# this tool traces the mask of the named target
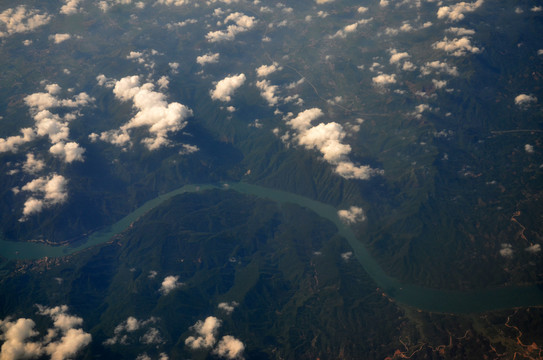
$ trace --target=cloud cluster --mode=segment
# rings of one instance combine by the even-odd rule
[[[53,327],[47,330],[47,334],[40,340],[34,338],[40,334],[34,329],[35,325],[33,320],[24,318],[20,318],[13,321],[8,318],[0,321],[0,329],[2,332],[0,338],[3,342],[0,352],[0,358],[4,360],[31,359],[46,356],[52,360],[61,360],[73,358],[78,352],[89,344],[92,339],[91,335],[78,328],[83,324],[83,319],[68,314],[68,307],[65,305],[50,308],[38,305],[38,314],[50,317],[53,321]]]
[[[526,94],[520,94],[514,98],[515,105],[516,105],[522,108],[525,108],[532,104],[537,102],[537,98],[535,96]]]
[[[225,30],[212,31],[206,34],[206,38],[209,42],[213,42],[230,41],[234,40],[237,34],[245,32],[250,30],[256,25],[257,21],[254,17],[245,15],[245,14],[238,12],[230,14],[224,19],[224,24],[229,24],[227,23],[233,22],[233,24],[228,25]]]
[[[469,53],[477,54],[482,52],[482,50],[476,46],[472,45],[471,40],[469,36],[462,36],[464,37],[449,39],[446,36],[443,40],[433,43],[432,47],[436,49],[442,50],[454,56],[463,56]]]
[[[116,82],[113,91],[116,97],[122,101],[127,101],[131,100],[137,113],[126,123],[118,129],[111,130],[103,132],[100,135],[94,134],[89,135],[91,139],[99,139],[118,146],[126,146],[130,141],[130,130],[136,128],[147,127],[150,136],[143,139],[142,141],[149,150],[155,150],[171,144],[167,134],[179,131],[185,127],[187,123],[186,119],[192,116],[192,110],[185,106],[177,102],[168,103],[164,94],[153,90],[155,85],[151,83],[140,84],[139,75],[125,77]],[[107,80],[103,77],[99,76],[98,83],[107,84]]]
[[[217,342],[216,336],[222,322],[217,317],[209,316],[204,321],[198,320],[190,329],[196,332],[196,336],[189,336],[185,341],[186,345],[193,350],[212,348]],[[224,335],[212,352],[214,354],[229,359],[243,359],[243,354],[245,346],[241,341],[230,335]]]
[[[352,24],[347,25],[341,29],[336,32],[335,34],[330,36],[330,38],[346,38],[348,34],[355,32],[358,28],[359,25],[364,25],[372,21],[372,18],[368,19],[363,19],[356,22]]]
[[[172,291],[184,285],[184,283],[179,282],[179,276],[168,276],[164,278],[164,279],[159,290],[163,295],[167,295],[168,294]]]
[[[210,95],[212,99],[227,102],[231,100],[231,97],[236,90],[243,85],[246,79],[246,75],[242,73],[240,74],[226,77],[218,82],[213,90],[210,91]]]
[[[274,62],[270,65],[262,65],[256,69],[257,78],[258,77],[265,77],[277,71],[282,70],[282,69],[277,62]]]
[[[395,74],[380,74],[372,78],[372,81],[374,85],[380,86],[384,86],[394,84],[397,82]]]
[[[26,201],[24,205],[22,222],[30,215],[41,212],[45,208],[50,207],[54,205],[64,203],[67,199],[68,195],[67,190],[67,184],[68,182],[62,175],[55,174],[38,178],[33,180],[22,186],[21,190],[32,194]]]
[[[286,122],[295,132],[294,138],[298,144],[308,149],[318,150],[322,155],[324,160],[335,166],[335,172],[346,179],[368,179],[373,175],[382,173],[382,171],[373,169],[368,166],[357,166],[347,158],[351,151],[350,145],[344,144],[342,142],[346,136],[346,132],[341,125],[335,122],[325,123],[321,123],[315,126],[310,123],[315,120],[322,117],[325,114],[318,108],[311,108],[300,113],[294,118],[286,118]],[[288,135],[283,138],[288,139]]]
[[[74,14],[80,11],[79,6],[79,2],[80,4],[81,0],[64,0],[65,4],[61,7],[60,12],[62,14],[69,15]]]
[[[352,224],[356,222],[366,221],[366,217],[364,212],[362,208],[356,206],[352,206],[348,209],[343,209],[338,211],[338,215],[340,219],[348,224]]]
[[[445,19],[449,21],[459,21],[465,18],[464,12],[465,13],[473,12],[477,9],[483,4],[483,0],[478,0],[473,3],[462,2],[455,4],[451,6],[443,6],[438,9],[437,16],[440,19]]]
[[[158,329],[149,326],[159,321],[154,316],[146,320],[139,320],[136,318],[131,316],[114,328],[114,336],[104,341],[104,345],[114,345],[116,344],[127,345],[135,342],[138,337],[136,334],[143,334],[139,337],[139,341],[144,344],[158,344],[163,343],[163,340]]]
[[[213,63],[217,63],[219,60],[220,53],[209,53],[201,56],[199,56],[197,57],[196,62],[202,66],[203,66],[206,64]]]
[[[459,74],[458,70],[456,66],[452,66],[444,62],[439,61],[435,60],[437,61],[428,62],[423,66],[421,68],[421,73],[424,75],[428,75],[432,73],[444,73],[453,76],[459,76]]]
[[[218,304],[218,308],[226,312],[226,314],[230,315],[239,304],[238,302],[234,301],[230,302],[222,302]]]
[[[21,5],[14,9],[12,8],[4,10],[0,15],[0,38],[9,36],[18,33],[22,33],[31,31],[38,27],[49,23],[52,17],[46,13],[41,14],[35,9],[27,10],[25,6]]]

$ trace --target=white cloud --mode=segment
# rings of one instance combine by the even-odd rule
[[[443,6],[438,9],[437,16],[440,19],[445,19],[451,21],[458,21],[464,19],[465,15],[463,14],[466,13],[473,12],[483,4],[483,0],[478,0],[473,3],[462,2],[449,6]]]
[[[216,341],[215,337],[218,330],[221,325],[221,320],[217,319],[216,317],[210,316],[203,321],[199,320],[190,328],[197,333],[197,336],[190,336],[185,340],[185,344],[192,349],[210,348],[215,345]]]
[[[231,97],[236,90],[243,85],[246,79],[244,73],[236,75],[227,77],[221,80],[216,84],[215,89],[210,92],[211,98],[215,100],[218,100],[227,102],[231,100]]]
[[[406,52],[398,52],[394,49],[391,50],[391,54],[390,61],[389,59],[390,64],[395,64],[400,62],[400,61],[410,57],[410,55]]]
[[[74,161],[83,161],[83,154],[86,150],[82,148],[76,142],[72,142],[64,143],[63,141],[59,141],[50,147],[49,152],[54,155],[61,157],[66,163],[70,163]]]
[[[514,101],[517,106],[522,107],[526,107],[532,104],[537,102],[537,98],[535,96],[526,94],[519,94],[519,95],[515,97]]]
[[[348,209],[338,210],[338,215],[341,220],[347,222],[345,223],[351,224],[357,222],[365,221],[366,217],[364,212],[362,208],[356,206],[352,206]]]
[[[534,149],[532,145],[530,144],[525,144],[524,147],[525,152],[528,153],[534,153]]]
[[[335,166],[335,172],[346,179],[367,179],[374,175],[383,171],[373,169],[368,166],[357,166],[348,159],[351,149],[350,145],[341,143],[347,134],[341,125],[335,122],[325,123],[321,123],[315,126],[310,123],[324,115],[320,109],[316,108],[312,108],[299,113],[295,118],[289,119],[286,122],[296,133],[294,137],[298,144],[308,149],[314,149],[319,151],[322,155],[324,160]]]
[[[347,25],[341,29],[337,31],[334,35],[331,36],[331,38],[346,38],[347,35],[356,31],[357,30],[359,25],[363,25],[368,23],[373,20],[372,19],[371,17],[370,19],[366,19],[360,20],[352,24]]]
[[[190,3],[190,1],[188,0],[157,0],[157,4],[173,5],[178,6],[186,5]]]
[[[0,13],[0,25],[2,25],[0,32],[0,38],[8,36],[17,33],[22,33],[31,31],[50,22],[52,17],[46,13],[41,14],[37,12],[37,10],[27,10],[25,6],[21,5],[15,9],[11,8]]]
[[[424,75],[428,75],[432,73],[432,72],[439,73],[445,73],[452,76],[458,76],[459,74],[458,70],[457,70],[456,66],[452,66],[444,62],[442,62],[435,60],[437,61],[427,62],[421,69],[421,73]]]
[[[44,161],[35,158],[34,154],[30,153],[26,154],[26,160],[22,167],[24,172],[30,174],[34,174],[39,172],[44,169],[45,165]]]
[[[116,97],[123,101],[133,100],[133,106],[137,111],[135,115],[126,123],[118,129],[102,132],[99,139],[119,146],[123,146],[130,142],[130,136],[129,131],[134,128],[147,127],[150,136],[141,140],[149,150],[155,150],[161,147],[171,145],[167,135],[173,132],[177,132],[187,125],[186,119],[192,115],[192,111],[186,106],[176,102],[168,103],[164,94],[154,91],[154,84],[150,83],[146,83],[140,86],[139,76],[128,76],[116,82],[113,91]],[[92,138],[97,138],[96,134],[91,134]]]
[[[31,128],[24,128],[19,131],[23,134],[21,135],[11,136],[7,138],[0,138],[0,153],[7,152],[17,152],[19,147],[20,146],[31,141],[35,139],[36,135],[35,131]]]
[[[0,320],[0,329],[3,333],[0,336],[4,341],[0,350],[0,358],[7,360],[27,359],[47,356],[52,360],[63,360],[73,358],[78,352],[89,344],[92,339],[91,335],[76,327],[82,326],[83,319],[67,314],[68,307],[64,305],[53,308],[49,308],[37,305],[39,309],[38,314],[51,317],[54,323],[52,328],[48,329],[46,335],[40,340],[35,338],[40,334],[34,330],[35,325],[34,321],[30,319],[22,318],[12,321],[10,319]]]
[[[432,82],[434,86],[436,89],[440,89],[444,88],[447,84],[447,82],[446,80],[442,80],[432,79]]]
[[[64,4],[61,8],[59,13],[69,15],[74,14],[80,11],[79,6],[79,2],[80,4],[81,0],[64,0]]]
[[[164,279],[159,290],[163,295],[167,295],[168,294],[172,291],[184,285],[184,283],[181,283],[177,280],[179,280],[179,276],[168,276],[164,278]]]
[[[351,251],[347,251],[349,252],[345,252],[341,254],[340,255],[343,260],[347,262],[348,261],[350,260],[353,255],[353,252]]]
[[[206,38],[209,42],[213,42],[230,41],[234,39],[237,34],[245,32],[251,29],[256,25],[257,21],[254,17],[246,15],[242,13],[236,12],[228,15],[224,20],[224,25],[231,22],[235,23],[227,26],[226,30],[213,31],[206,34]]]
[[[469,37],[465,36],[460,38],[455,38],[450,40],[446,37],[441,41],[439,41],[433,44],[433,48],[442,50],[454,56],[463,56],[468,53],[472,53],[476,54],[481,52],[482,50],[477,47],[472,45]]]
[[[529,252],[533,254],[538,253],[541,251],[541,245],[539,244],[533,244],[531,245],[525,249],[528,253]]]
[[[315,0],[317,4],[324,4],[333,2],[335,0]]]
[[[543,11],[543,6],[534,6],[529,10],[532,12],[539,12]]]
[[[143,335],[138,339],[145,344],[155,344],[163,342],[163,341],[158,330],[148,326],[155,323],[159,320],[153,316],[146,320],[139,320],[131,315],[124,321],[115,327],[114,332],[114,336],[104,341],[104,345],[112,345],[119,344],[126,345],[134,342],[137,337],[133,335],[138,331],[145,331]]]
[[[475,34],[475,32],[474,30],[458,27],[450,27],[452,28],[448,28],[446,31],[453,34],[457,36],[470,36]]]
[[[382,7],[387,7],[389,4],[389,0],[380,0],[379,4],[381,8]]]
[[[368,8],[363,6],[360,6],[357,10],[358,13],[361,14],[366,13],[368,10]]]
[[[372,78],[372,81],[375,85],[384,86],[397,83],[396,82],[396,75],[394,74],[389,75],[387,74],[381,74],[377,76]]]
[[[230,335],[226,335],[220,340],[216,347],[213,351],[213,353],[221,357],[229,359],[243,359],[243,353],[245,349],[245,345],[241,341]]]
[[[206,64],[213,63],[217,63],[219,60],[220,54],[218,53],[213,53],[215,54],[210,53],[200,56],[197,57],[196,62],[202,66],[203,66]]]
[[[503,243],[501,245],[501,250],[500,248],[499,252],[501,256],[506,258],[510,258],[513,256],[513,252],[511,244]]]
[[[257,68],[256,71],[258,77],[265,77],[277,71],[282,70],[282,67],[278,66],[278,62],[274,62],[270,65],[263,65]]]
[[[222,302],[218,304],[218,308],[225,311],[229,316],[239,304],[238,302],[234,301],[230,302]]]
[[[32,193],[32,197],[28,198],[24,205],[23,216],[21,220],[25,220],[27,216],[40,212],[44,208],[63,203],[67,200],[68,195],[67,190],[67,180],[61,175],[54,174],[46,177],[41,177],[33,180],[24,185],[21,190]]]
[[[256,86],[260,89],[260,93],[263,98],[267,101],[269,106],[274,106],[278,103],[279,99],[275,94],[277,90],[278,86],[274,85],[271,85],[269,80],[259,80],[261,81],[257,81]]]

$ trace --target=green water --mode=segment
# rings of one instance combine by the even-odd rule
[[[361,242],[357,240],[351,229],[340,220],[334,207],[297,195],[290,193],[245,183],[233,183],[224,187],[244,194],[253,195],[282,203],[294,203],[312,210],[320,216],[332,221],[337,227],[340,235],[347,239],[356,257],[370,276],[385,293],[399,303],[430,311],[449,313],[462,313],[481,312],[500,309],[529,306],[543,305],[543,291],[536,286],[516,287],[506,287],[463,292],[432,289],[409,284],[401,283],[397,280],[386,275],[380,266],[370,255]],[[55,247],[37,243],[23,243],[0,240],[0,246],[3,258],[14,259],[35,259],[45,257],[55,257],[64,256],[106,242],[127,228],[132,223],[147,212],[174,196],[182,193],[203,191],[219,187],[215,185],[187,185],[149,201],[107,229],[89,236],[86,242],[77,246],[59,246]]]

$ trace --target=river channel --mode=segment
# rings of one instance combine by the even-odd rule
[[[122,232],[141,216],[176,195],[188,192],[196,192],[216,188],[231,189],[243,194],[252,195],[272,200],[279,203],[294,203],[311,210],[320,216],[332,221],[337,227],[339,234],[346,238],[353,250],[355,256],[375,283],[390,297],[399,303],[414,307],[422,310],[446,313],[476,313],[494,310],[519,307],[543,305],[543,289],[536,286],[513,286],[467,291],[452,291],[427,288],[401,282],[387,275],[376,261],[372,258],[362,242],[357,239],[351,228],[340,220],[334,207],[295,194],[246,183],[241,182],[227,184],[221,187],[214,185],[187,185],[175,190],[157,197],[147,202],[119,221],[106,229],[90,235],[87,240],[76,245],[52,246],[36,242],[17,242],[0,240],[0,252],[3,257],[11,260],[24,259],[37,259],[45,257],[61,257],[109,241],[112,237]]]

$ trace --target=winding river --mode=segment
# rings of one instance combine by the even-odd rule
[[[332,221],[337,227],[339,234],[346,238],[353,250],[354,254],[369,275],[385,293],[399,303],[428,311],[447,313],[475,313],[508,308],[543,305],[543,290],[534,285],[522,287],[514,286],[468,291],[451,291],[426,288],[401,282],[387,275],[379,265],[371,256],[362,243],[357,240],[351,228],[340,220],[334,207],[295,194],[246,183],[240,182],[226,185],[221,188],[232,189],[243,194],[252,195],[282,203],[294,203],[312,210],[320,216]],[[83,243],[77,245],[57,246],[50,246],[42,243],[28,242],[16,242],[0,240],[0,248],[2,257],[12,260],[21,259],[36,259],[46,257],[61,257],[109,241],[112,237],[126,229],[136,220],[147,212],[174,196],[188,192],[196,192],[220,187],[213,185],[186,185],[180,188],[160,196],[147,202],[122,219],[105,230],[93,234]]]

